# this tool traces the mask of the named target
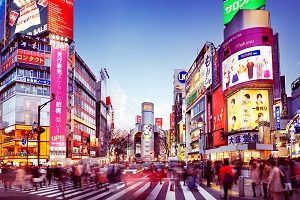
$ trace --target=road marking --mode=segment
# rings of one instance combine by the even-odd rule
[[[110,190],[110,191],[105,192],[96,196],[90,198],[87,200],[96,200],[106,195],[112,193],[110,192],[114,192]],[[120,184],[122,185],[117,186],[115,190],[121,189],[121,188],[125,187],[125,184]]]
[[[167,200],[171,199],[175,199],[175,191],[170,191],[171,186],[173,183],[175,188],[175,183],[173,182],[167,182],[169,183],[166,197]]]
[[[190,190],[189,191],[187,186],[184,186],[184,182],[182,182],[180,181],[181,186],[185,199],[192,200],[196,200],[196,199]]]
[[[150,186],[150,182],[147,183],[141,188],[139,190],[132,194],[133,197],[138,197]]]
[[[210,194],[203,188],[199,185],[197,183],[197,185],[199,189],[200,194],[206,199],[213,200],[218,200],[215,198]]]
[[[146,199],[147,200],[155,200],[159,193],[163,185],[164,184],[157,184],[156,186],[148,196]],[[162,183],[164,183],[163,181]]]
[[[138,182],[134,184],[127,188],[126,188],[123,190],[113,195],[106,199],[107,200],[114,200],[120,197],[128,192],[137,186],[141,184],[141,182]]]

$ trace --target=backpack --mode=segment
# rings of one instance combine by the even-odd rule
[[[227,171],[224,176],[224,185],[232,185],[233,183],[233,178]]]

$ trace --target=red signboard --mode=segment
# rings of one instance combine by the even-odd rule
[[[214,105],[212,106],[213,126],[213,135],[214,133],[213,140],[213,146],[215,147],[225,145],[227,144],[227,139],[221,140],[221,130],[217,131],[214,131],[223,128],[225,128],[226,121],[225,116],[226,118],[225,105],[225,101],[224,96],[222,93],[222,87],[220,87],[216,90],[215,90],[212,96],[212,102],[214,102]]]
[[[73,35],[74,7],[74,0],[49,0],[48,25],[48,30],[52,33],[69,38],[69,39],[73,39]]]
[[[2,72],[3,72],[10,68],[14,62],[13,56],[12,58],[8,59],[2,66]]]
[[[162,128],[162,118],[155,118],[155,125],[161,128]]]
[[[175,116],[173,111],[171,114],[170,112],[170,129],[174,129],[175,127]]]
[[[33,51],[18,50],[17,61],[18,62],[30,64],[39,65],[44,65],[45,61],[45,57],[42,53],[32,52]]]

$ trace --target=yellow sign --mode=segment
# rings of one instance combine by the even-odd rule
[[[228,132],[234,131],[249,130],[258,130],[259,122],[270,122],[269,101],[269,97],[268,90],[241,90],[227,99],[228,117]]]

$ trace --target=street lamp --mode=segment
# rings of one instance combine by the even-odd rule
[[[37,127],[34,131],[38,133],[37,137],[38,147],[38,159],[37,166],[39,166],[40,160],[40,134],[44,132],[46,130],[44,129],[40,126],[40,114],[42,109],[49,103],[54,100],[55,100],[55,95],[53,92],[51,95],[51,99],[43,104],[39,105],[38,106],[38,118]]]

